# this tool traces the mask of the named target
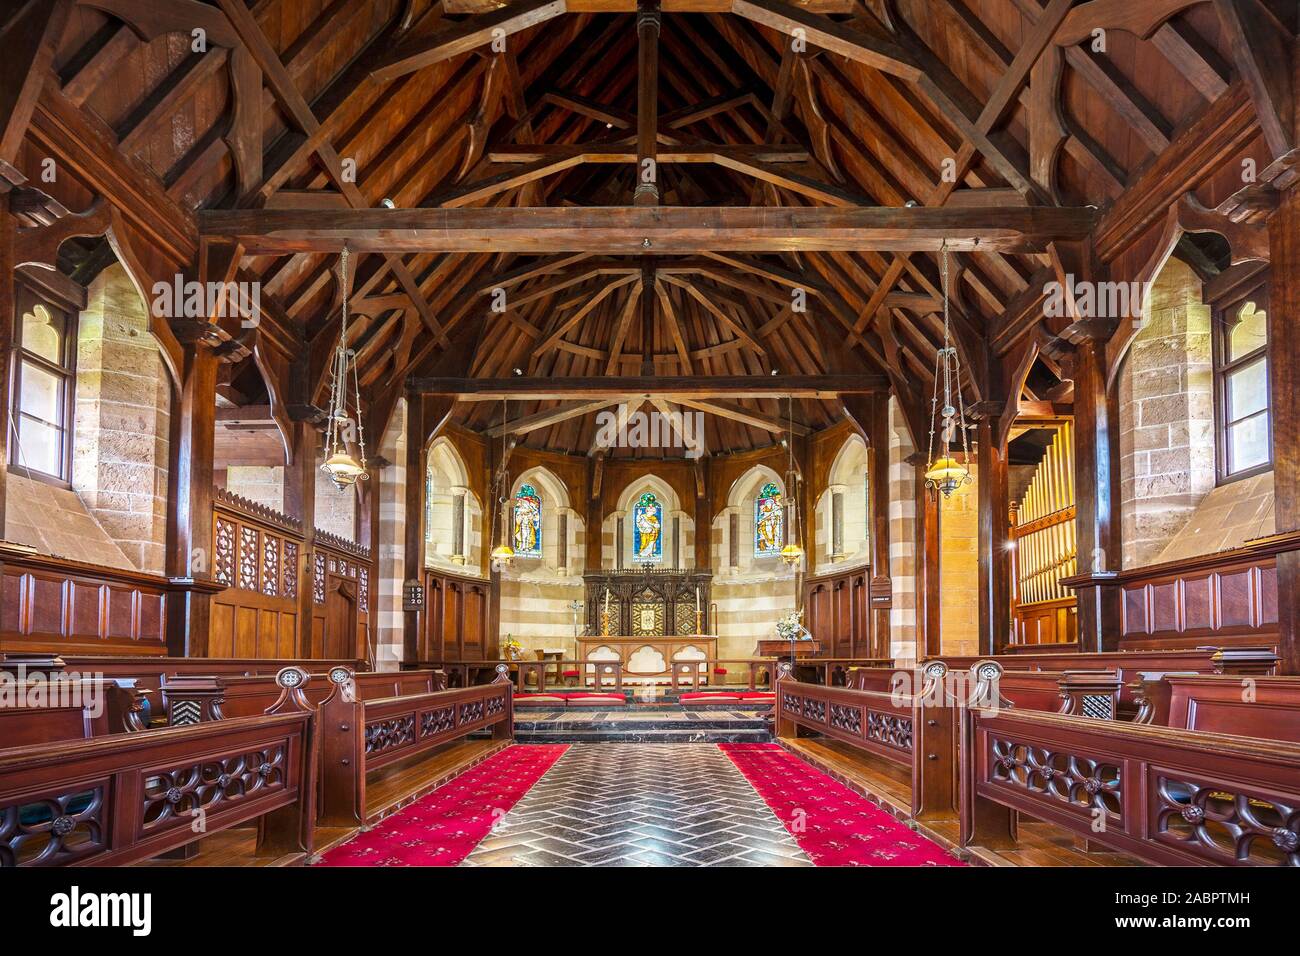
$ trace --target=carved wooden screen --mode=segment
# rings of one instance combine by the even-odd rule
[[[375,579],[375,571],[369,549],[341,537],[316,529],[312,587],[313,593],[310,650],[313,657],[341,656],[331,651],[342,651],[342,656],[371,657],[372,583]],[[345,626],[348,632],[335,633],[336,629]]]
[[[300,657],[298,596],[302,536],[301,523],[274,510],[220,489],[214,492],[213,578],[227,588],[213,597],[209,657]]]

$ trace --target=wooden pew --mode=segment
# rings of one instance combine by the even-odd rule
[[[496,681],[491,684],[363,701],[358,695],[354,676],[348,668],[338,667],[330,671],[331,692],[319,707],[321,734],[321,802],[318,822],[321,827],[362,827],[388,808],[372,806],[367,797],[367,785],[375,781],[376,773],[401,762],[405,764],[435,752],[448,743],[480,729],[490,728],[495,741],[513,740],[512,684],[507,666],[499,664]]]
[[[311,821],[314,809],[313,713],[299,689],[307,677],[304,671],[284,670],[281,696],[269,714],[179,728],[0,749],[0,866],[119,865],[150,858],[260,817],[258,854],[305,860],[312,850]],[[196,811],[202,811],[203,832],[194,830]]]
[[[1143,705],[1135,722],[1178,729],[1300,742],[1300,677],[1257,677],[1239,678],[1219,675],[1163,674],[1145,676],[1134,693]]]
[[[1268,648],[1205,647],[1190,650],[1155,650],[1085,653],[1026,652],[987,658],[943,655],[932,658],[943,660],[951,669],[965,669],[982,660],[997,661],[1004,669],[1018,671],[1064,671],[1085,669],[1114,671],[1122,681],[1117,713],[1121,719],[1132,720],[1139,709],[1133,698],[1133,682],[1144,672],[1179,672],[1251,676],[1265,676],[1275,674],[1279,658]]]
[[[949,670],[942,661],[932,661],[920,670],[921,685],[915,691],[859,690],[798,682],[791,679],[789,662],[779,663],[775,707],[775,730],[777,738],[796,738],[810,731],[844,742],[872,757],[912,775],[910,814],[913,819],[933,821],[954,818],[957,812],[957,711],[944,686]]]
[[[1003,706],[1060,713],[1073,713],[1108,719],[1115,717],[1122,682],[1117,672],[1074,670],[1061,672],[1039,671],[1002,671],[999,664],[997,684]],[[887,694],[915,679],[914,672],[889,668],[853,668],[848,675],[849,689],[868,691]],[[950,674],[969,673],[965,668],[950,668]]]
[[[960,841],[963,846],[1005,849],[1016,847],[1016,812],[1057,825],[1078,836],[1158,865],[1300,865],[1300,839],[1294,809],[1300,802],[1300,743],[1096,720],[1015,710],[986,711],[974,708],[964,712],[961,745],[961,802]]]
[[[168,725],[179,726],[197,722],[262,713],[278,696],[279,690],[273,677],[264,676],[193,676],[165,678],[161,688]],[[446,675],[438,671],[372,671],[354,672],[341,664],[330,670],[344,668],[351,674],[359,696],[364,700],[433,692],[446,689]],[[334,687],[328,673],[321,673],[320,680],[306,689],[307,698],[313,706],[319,705]]]

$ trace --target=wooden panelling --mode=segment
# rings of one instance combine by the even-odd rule
[[[1265,646],[1276,649],[1278,637],[1276,554],[1296,546],[1295,535],[1270,538],[1250,546],[1190,560],[1119,572],[1115,584],[1122,590],[1121,649],[1186,648],[1207,644]]]
[[[426,568],[425,576],[426,612],[424,616],[425,627],[420,639],[417,660],[483,660],[497,652],[488,632],[489,581],[482,579],[452,575]]]
[[[38,555],[5,555],[0,562],[0,652],[36,652],[165,655],[167,651],[163,627],[163,603],[168,581],[159,576],[86,565],[74,561]]]
[[[311,584],[313,596],[310,649],[311,656],[322,657],[358,656],[367,659],[371,659],[371,587],[376,578],[369,550],[354,543],[316,529],[315,552]]]
[[[808,579],[804,586],[805,625],[819,643],[823,656],[848,658],[872,656],[872,634],[869,593],[870,589],[870,568],[860,567],[842,573],[823,575]]]

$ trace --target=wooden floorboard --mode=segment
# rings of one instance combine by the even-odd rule
[[[371,825],[423,796],[465,770],[510,745],[511,741],[487,740],[459,740],[438,751],[422,755],[417,762],[407,765],[397,764],[371,775],[367,783],[367,824]]]
[[[908,820],[911,799],[910,773],[864,756],[861,751],[846,744],[824,738],[797,738],[778,741],[787,749],[902,819]],[[1017,848],[997,851],[980,848],[971,851],[971,863],[996,866],[1048,866],[1127,867],[1148,865],[1133,857],[1103,848],[1084,850],[1079,847],[1073,834],[1058,827],[1021,815],[1019,822]],[[954,822],[916,822],[918,831],[950,849],[959,848],[958,824]]]
[[[199,842],[199,852],[190,858],[158,858],[142,861],[134,865],[149,867],[256,867],[300,865],[305,862],[305,855],[300,853],[277,857],[259,856],[255,853],[257,827],[245,827],[222,831],[203,838]]]

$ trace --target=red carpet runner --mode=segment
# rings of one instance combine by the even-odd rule
[[[549,745],[514,745],[496,754],[347,843],[328,851],[317,866],[453,866],[459,864],[490,832],[495,822],[517,803],[567,750],[568,744]]]
[[[718,745],[765,801],[809,858],[818,866],[964,866],[937,845],[920,836],[858,794],[773,743],[755,744],[722,743]]]

